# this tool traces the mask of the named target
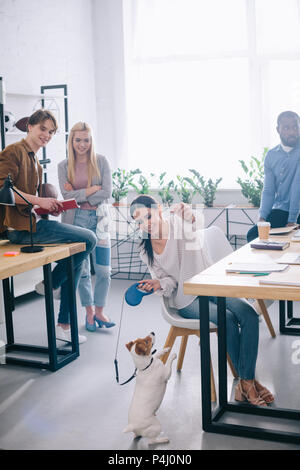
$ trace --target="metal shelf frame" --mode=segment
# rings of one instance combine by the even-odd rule
[[[5,116],[4,95],[15,97],[22,99],[27,98],[39,99],[41,102],[41,107],[44,107],[47,100],[59,99],[63,99],[64,119],[64,132],[66,144],[65,148],[66,156],[67,158],[67,142],[69,131],[68,106],[68,92],[66,84],[56,85],[46,85],[40,87],[40,94],[10,93],[4,93],[4,84],[3,77],[0,77],[0,124],[1,146],[2,151],[6,145],[6,135],[24,135],[23,133],[11,132],[5,133]],[[42,159],[39,161],[45,171],[47,169],[47,165],[51,163],[51,158],[47,157],[46,148],[42,148]],[[48,90],[61,90],[64,92],[60,95],[47,95]],[[43,171],[44,183],[47,183],[47,172]]]

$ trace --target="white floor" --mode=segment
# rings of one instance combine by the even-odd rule
[[[116,383],[114,365],[123,293],[133,281],[116,280],[112,281],[109,300],[106,311],[111,318],[117,322],[117,327],[110,330],[98,330],[94,333],[84,332],[84,309],[78,304],[78,314],[80,331],[88,336],[88,341],[81,346],[79,358],[55,373],[10,365],[0,365],[0,449],[17,450],[76,450],[136,450],[141,443],[130,435],[122,432],[127,423],[127,414],[134,387],[134,381],[122,386]],[[164,400],[158,413],[164,432],[170,439],[170,444],[156,445],[155,450],[194,450],[209,449],[246,450],[268,449],[272,450],[299,449],[297,445],[206,433],[202,431],[201,421],[200,362],[199,346],[196,337],[190,337],[182,372],[177,373],[174,367]],[[300,366],[295,359],[296,351],[300,349],[300,340],[295,336],[283,336],[278,333],[278,303],[270,307],[271,317],[278,336],[272,339],[264,322],[260,322],[260,345],[256,376],[276,394],[276,406],[300,409],[299,381],[300,375]],[[133,364],[124,343],[155,331],[157,349],[163,346],[169,327],[161,317],[158,296],[147,296],[138,307],[130,307],[125,304],[120,332],[119,348],[117,354],[121,382],[125,380],[134,372]],[[18,303],[14,314],[16,335],[16,341],[35,344],[46,344],[44,298],[34,295]],[[216,360],[216,339],[212,337],[212,358]],[[262,425],[261,418],[255,417],[255,426]],[[4,327],[0,324],[0,338],[4,338]],[[231,391],[232,379],[229,374],[229,395]],[[178,351],[179,343],[174,348]]]

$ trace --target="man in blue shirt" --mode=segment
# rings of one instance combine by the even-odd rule
[[[277,131],[280,137],[281,143],[269,151],[266,156],[264,164],[264,183],[259,214],[259,221],[269,221],[272,228],[295,225],[300,223],[300,218],[299,214],[300,208],[300,118],[295,112],[289,111],[285,111],[278,116],[277,123]],[[249,230],[247,237],[248,243],[258,236],[258,230],[256,225]]]

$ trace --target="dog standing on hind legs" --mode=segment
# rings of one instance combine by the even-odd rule
[[[170,440],[166,437],[159,437],[161,430],[161,425],[155,414],[163,400],[167,384],[172,372],[172,363],[178,355],[174,354],[170,355],[165,365],[159,358],[169,351],[170,348],[165,348],[154,356],[150,353],[155,341],[155,335],[152,331],[149,335],[144,338],[139,338],[126,344],[127,349],[130,351],[136,368],[136,381],[133,398],[130,406],[128,418],[128,424],[123,432],[133,432],[135,437],[143,437],[148,439],[148,444],[166,443]]]

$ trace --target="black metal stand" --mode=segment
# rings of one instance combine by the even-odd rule
[[[219,406],[212,413],[211,400],[210,369],[210,346],[209,323],[209,301],[207,296],[201,296],[199,299],[199,307],[201,312],[200,319],[201,373],[202,395],[202,425],[204,431],[239,436],[300,444],[300,433],[277,430],[271,428],[271,423],[269,428],[264,428],[253,426],[249,426],[220,422],[221,418],[228,412],[233,413],[261,416],[267,417],[300,421],[300,411],[287,409],[264,407],[256,407],[249,405],[241,405],[234,403],[228,403],[227,394],[226,327],[226,305],[225,298],[218,298],[218,352],[219,374]],[[281,309],[282,309],[285,301],[282,301]]]
[[[300,328],[295,326],[300,325],[300,319],[293,316],[293,301],[287,301],[287,313],[286,310],[286,305],[285,301],[279,301],[279,319],[280,317],[279,326],[280,332],[283,334],[299,336],[300,334]]]
[[[115,206],[117,227],[116,228],[116,237],[112,243],[111,249],[112,253],[111,261],[112,263],[112,272],[111,277],[115,279],[130,280],[140,280],[149,274],[147,266],[142,261],[140,257],[138,248],[140,243],[139,233],[139,229],[135,226],[134,222],[129,220],[127,212],[128,210],[126,205],[125,210],[125,214],[123,210],[125,206],[121,206],[121,208]],[[119,227],[122,226],[121,233],[125,233],[127,234],[119,237]],[[122,250],[125,246],[129,246],[126,251]]]
[[[68,96],[67,87],[66,83],[61,85],[53,85],[41,86],[40,91],[41,89],[41,94],[45,94],[45,90],[53,90],[62,89],[64,94],[63,96],[64,100],[64,125],[66,147],[65,148],[67,158],[67,144],[69,128],[68,115]],[[46,153],[46,147],[42,147],[42,152],[43,158],[39,161],[41,165],[43,165],[44,170],[46,170],[47,166],[51,161],[51,159],[47,158]],[[41,104],[44,109],[45,104],[46,94],[44,98],[41,99]],[[44,182],[47,183],[47,173],[48,172],[44,171]]]
[[[230,234],[230,224],[242,225],[251,226],[255,225],[255,223],[246,211],[249,210],[256,210],[256,208],[254,207],[249,207],[245,208],[241,207],[226,207],[222,208],[215,206],[214,209],[216,209],[220,210],[220,213],[212,220],[208,226],[208,227],[212,226],[217,219],[221,218],[222,214],[225,213],[226,219],[226,235],[229,240]],[[230,216],[229,211],[232,210],[237,210],[243,213],[248,221],[250,222],[245,222],[230,220]]]
[[[33,241],[33,234],[32,215],[32,211],[33,205],[15,188],[14,187],[9,173],[5,181],[6,187],[10,188],[13,192],[14,192],[22,199],[23,199],[28,206],[29,210],[30,232],[30,246],[21,247],[20,251],[26,253],[31,253],[40,252],[44,250],[44,247],[40,246],[34,246]],[[6,190],[9,191],[9,189]]]
[[[47,331],[48,347],[39,346],[16,343],[14,336],[13,317],[12,313],[11,296],[8,278],[3,280],[3,288],[5,312],[7,341],[6,350],[6,364],[12,364],[56,371],[75,359],[79,356],[77,316],[73,262],[73,258],[71,255],[68,259],[69,303],[70,307],[71,349],[58,349],[56,345],[55,324],[51,270],[51,263],[43,266],[45,290],[45,302]],[[49,360],[37,360],[19,357],[12,357],[11,354],[20,352],[34,354],[46,354]]]

